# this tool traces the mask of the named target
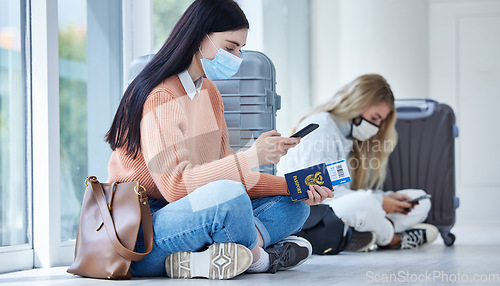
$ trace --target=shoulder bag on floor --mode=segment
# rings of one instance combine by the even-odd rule
[[[153,230],[149,205],[145,189],[138,182],[110,183],[100,183],[96,177],[91,176],[84,182],[87,186],[83,200],[75,251],[75,259],[67,271],[70,273],[86,277],[110,279],[131,279],[130,268],[131,261],[137,261],[142,259],[152,250],[153,242]],[[146,247],[144,253],[133,252],[141,223],[143,230]]]
[[[344,223],[334,212],[328,205],[321,204],[319,205],[314,205],[310,207],[310,214],[303,226],[302,230],[298,233],[296,235],[306,238],[311,243],[314,254],[337,254],[345,249],[350,241],[352,229],[348,229],[346,236],[344,236]]]

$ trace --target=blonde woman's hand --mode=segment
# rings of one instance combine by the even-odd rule
[[[407,214],[410,212],[414,205],[410,204],[412,203],[404,202],[402,197],[398,198],[400,199],[397,199],[390,195],[385,195],[387,196],[383,196],[383,201],[382,206],[384,210],[387,214],[394,213],[398,213]]]
[[[394,193],[390,193],[388,196],[397,200],[401,201],[410,200],[411,198],[411,197],[403,193],[399,192],[392,192]]]
[[[281,137],[281,134],[274,130],[272,130],[261,134],[249,149],[244,152],[246,156],[249,163],[250,168],[258,167],[258,166],[270,164],[274,164],[279,162],[281,157],[285,155],[289,149],[294,147],[300,142],[300,138],[295,138]]]
[[[309,198],[303,201],[307,204],[310,205],[317,205],[323,202],[325,199],[334,197],[333,191],[327,188],[328,187],[323,187],[316,185],[312,186],[309,186],[309,190],[307,191]]]

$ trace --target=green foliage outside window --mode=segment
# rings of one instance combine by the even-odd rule
[[[75,197],[80,203],[83,198],[83,179],[88,175],[88,171],[87,104],[87,71],[86,67],[87,49],[87,33],[85,27],[68,26],[59,30],[59,57],[60,67],[59,90],[60,109],[59,113],[60,121],[61,191],[66,198]],[[61,199],[62,225],[62,240],[75,238],[78,224],[78,211],[75,213],[74,206]]]
[[[184,12],[193,1],[187,0],[153,0],[154,10],[153,16],[154,34],[154,50],[158,51],[166,40],[174,26]]]

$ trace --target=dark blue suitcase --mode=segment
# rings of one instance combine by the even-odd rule
[[[398,143],[389,158],[386,180],[384,186],[384,190],[397,190],[409,188],[423,189],[432,196],[432,206],[426,222],[437,226],[446,245],[452,246],[456,237],[450,232],[455,223],[455,209],[459,206],[459,201],[456,195],[455,168],[455,140],[458,136],[458,128],[453,110],[447,105],[428,99],[405,99],[403,100],[396,100],[397,116],[396,128],[398,133]]]

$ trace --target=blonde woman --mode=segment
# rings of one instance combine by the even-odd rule
[[[343,159],[347,160],[352,181],[348,184],[335,187],[335,197],[325,201],[347,225],[353,227],[361,240],[352,241],[348,250],[361,251],[367,249],[374,241],[383,248],[394,248],[409,249],[429,244],[437,238],[438,231],[436,227],[422,222],[426,219],[430,206],[430,200],[422,200],[417,206],[404,201],[426,194],[423,190],[403,190],[395,192],[382,192],[381,189],[385,179],[387,161],[397,142],[397,134],[395,130],[396,115],[393,92],[385,79],[378,74],[367,74],[358,77],[339,90],[329,102],[314,109],[311,113],[300,120],[296,130],[312,123],[317,123],[321,127],[302,139],[300,144],[295,148],[289,150],[287,155],[283,157],[278,167],[279,174],[283,174],[323,162],[330,163]]]

